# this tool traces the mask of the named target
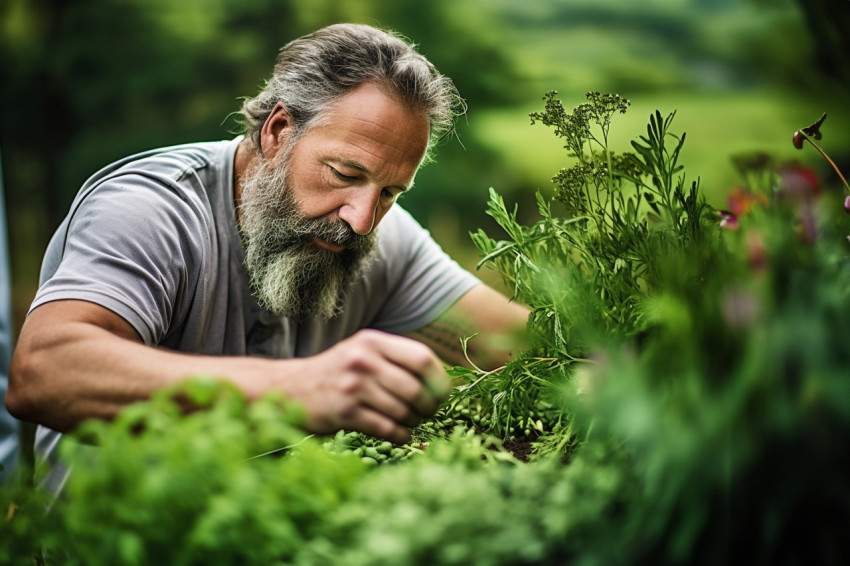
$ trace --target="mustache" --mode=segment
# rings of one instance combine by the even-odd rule
[[[359,235],[343,220],[332,220],[324,218],[307,219],[303,218],[280,217],[270,220],[269,229],[266,234],[267,242],[271,249],[283,250],[299,244],[312,242],[313,238],[318,238],[334,245],[340,246],[349,251],[356,251],[370,248],[372,235]]]

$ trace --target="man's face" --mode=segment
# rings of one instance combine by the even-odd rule
[[[428,136],[428,117],[424,114],[409,111],[373,85],[363,85],[339,100],[324,112],[319,122],[293,143],[284,132],[273,156],[263,158],[243,177],[240,210],[240,229],[244,241],[246,270],[263,306],[278,314],[296,318],[318,317],[329,318],[338,312],[344,292],[363,267],[367,265],[375,246],[374,230],[401,192],[409,188],[426,148]]]

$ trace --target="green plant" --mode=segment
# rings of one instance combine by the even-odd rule
[[[521,464],[498,450],[482,437],[457,431],[449,437],[431,443],[424,454],[398,466],[381,466],[363,478],[354,491],[350,501],[328,520],[327,539],[314,542],[306,552],[316,563],[352,566],[428,565],[432,564],[488,566],[503,564],[529,564],[556,563],[566,559],[586,536],[592,536],[592,525],[613,513],[614,501],[601,495],[626,482],[619,469],[605,466],[601,458],[593,463],[599,473],[590,478],[582,475],[586,470],[580,463],[573,469],[587,481],[581,483],[570,481],[571,473],[554,460],[529,464]]]
[[[49,503],[49,498],[43,492],[34,489],[30,480],[24,480],[23,474],[18,474],[5,483],[0,489],[0,563],[11,566],[33,566],[40,559],[42,547],[42,537],[53,525],[52,517],[45,517],[43,511]]]
[[[739,192],[736,213],[715,214],[699,197],[695,183],[687,193],[675,162],[684,136],[668,152],[663,143],[672,118],[652,115],[647,135],[632,144],[638,155],[620,159],[623,167],[608,149],[587,155],[555,177],[556,199],[563,203],[567,216],[555,219],[550,204],[538,195],[541,222],[522,227],[493,192],[489,208],[510,239],[498,242],[479,232],[473,236],[489,265],[494,266],[522,299],[534,307],[537,359],[554,358],[559,373],[544,375],[542,395],[561,390],[561,406],[570,425],[559,435],[547,435],[537,442],[542,452],[567,449],[568,469],[588,451],[608,451],[611,465],[637,486],[633,491],[620,484],[600,497],[621,503],[622,514],[594,525],[595,542],[582,545],[576,563],[719,563],[734,559],[758,563],[793,562],[841,563],[848,547],[843,539],[850,522],[850,490],[843,479],[850,470],[845,448],[850,432],[850,383],[846,378],[850,355],[842,340],[850,318],[850,268],[841,223],[817,206],[817,192],[789,170],[751,177],[764,183]],[[582,150],[589,116],[603,115],[611,105],[565,113],[549,94],[545,113],[533,117],[553,126],[574,154]],[[517,385],[516,369],[509,365],[496,375],[470,374],[485,399]],[[585,481],[600,471],[591,467],[571,481]],[[592,119],[596,127],[605,128],[606,119]],[[605,134],[590,139],[604,146]]]
[[[545,111],[532,113],[531,120],[552,127],[575,162],[554,176],[555,203],[549,202],[538,192],[537,203],[541,220],[528,227],[517,222],[517,209],[509,212],[502,198],[492,189],[487,211],[506,232],[508,240],[496,241],[481,230],[471,235],[484,257],[479,264],[495,268],[514,291],[514,297],[533,308],[530,325],[537,339],[535,352],[527,354],[498,374],[486,376],[479,371],[467,377],[481,395],[491,400],[494,415],[504,431],[512,420],[526,421],[540,404],[551,405],[553,390],[564,384],[575,363],[591,363],[589,351],[608,339],[647,334],[671,306],[665,291],[675,277],[677,286],[690,288],[698,294],[718,240],[716,215],[698,191],[698,182],[688,183],[678,159],[686,136],[672,133],[673,113],[664,118],[659,111],[650,116],[646,135],[632,142],[633,152],[616,153],[607,144],[613,116],[626,111],[630,102],[615,94],[588,93],[587,100],[568,113],[552,91],[544,95]],[[547,431],[557,428],[553,437],[538,445],[562,450],[570,445],[571,428],[564,424],[566,415],[549,415]],[[563,211],[556,215],[554,203]]]
[[[241,394],[221,380],[196,379],[177,388],[156,394],[151,401],[128,407],[114,423],[88,421],[74,437],[96,444],[96,448],[75,442],[64,446],[63,457],[73,470],[62,497],[51,512],[58,524],[41,538],[55,563],[96,565],[199,564],[273,564],[291,560],[329,514],[333,514],[366,467],[351,455],[332,455],[293,426],[293,409],[278,399],[269,397],[249,405]],[[280,447],[286,447],[298,457],[278,456]],[[187,403],[196,409],[185,415]]]

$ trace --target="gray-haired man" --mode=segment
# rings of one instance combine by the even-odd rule
[[[523,326],[528,314],[452,262],[406,212],[393,204],[398,196],[412,187],[415,174],[439,138],[450,132],[463,104],[450,81],[402,39],[368,26],[341,24],[317,31],[285,45],[263,93],[242,106],[246,135],[234,140],[166,148],[133,156],[102,169],[85,183],[50,244],[43,263],[40,288],[23,327],[13,359],[7,405],[16,416],[39,423],[38,452],[50,453],[62,433],[88,418],[109,418],[124,406],[192,373],[221,375],[237,384],[251,399],[276,389],[305,406],[309,431],[357,430],[401,443],[409,438],[409,428],[434,411],[450,389],[441,361],[464,363],[459,338],[478,331],[484,338],[472,340],[470,354],[481,365],[501,364],[511,353],[488,346],[487,335],[508,334]]]

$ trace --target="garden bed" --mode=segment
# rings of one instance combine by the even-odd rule
[[[41,513],[45,495],[23,486],[2,491],[0,562],[97,565],[186,564],[593,564],[844,563],[849,550],[846,536],[850,523],[850,379],[850,354],[845,337],[850,324],[850,225],[842,207],[847,190],[836,183],[799,183],[794,167],[764,158],[740,159],[742,183],[722,212],[706,204],[697,181],[687,178],[677,160],[686,136],[675,132],[673,114],[654,113],[627,153],[607,147],[609,128],[629,102],[616,95],[588,94],[587,101],[568,112],[552,92],[532,120],[554,128],[569,165],[555,174],[555,202],[538,195],[539,222],[525,226],[494,190],[487,209],[504,230],[504,239],[473,233],[484,266],[497,270],[516,299],[531,307],[529,349],[498,371],[453,367],[450,375],[462,383],[439,413],[414,430],[412,443],[402,447],[347,431],[328,438],[305,437],[284,399],[266,398],[250,405],[233,389],[215,380],[193,379],[178,390],[206,409],[183,415],[170,390],[123,412],[114,423],[89,422],[76,433],[99,446],[95,453],[67,444],[61,455],[74,469],[63,496],[46,516]],[[802,145],[821,139],[821,124],[812,124],[793,138]]]

